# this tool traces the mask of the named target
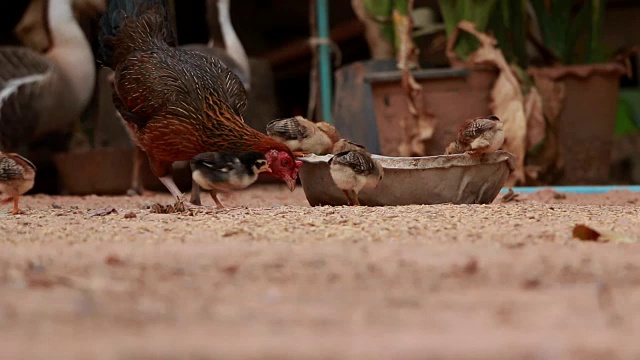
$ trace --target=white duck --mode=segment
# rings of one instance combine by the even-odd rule
[[[182,47],[201,52],[205,54],[213,56],[219,59],[232,71],[239,77],[248,92],[250,89],[251,77],[250,62],[245,50],[232,24],[230,14],[230,0],[207,0],[207,14],[213,14],[212,8],[217,5],[218,15],[218,20],[223,40],[223,46],[221,47],[215,45],[213,38],[212,23],[208,24],[210,31],[210,36],[208,44],[189,44]]]
[[[0,47],[0,148],[5,150],[24,149],[28,144],[49,134],[70,132],[79,121],[81,115],[91,99],[95,84],[95,63],[90,45],[74,16],[71,0],[47,0],[45,14],[49,32],[50,43],[47,51],[43,54],[26,47],[10,46]]]

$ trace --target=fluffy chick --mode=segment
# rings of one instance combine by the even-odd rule
[[[13,202],[13,208],[11,212],[14,215],[23,213],[19,208],[19,198],[33,187],[36,171],[35,165],[30,161],[21,155],[14,153],[0,153],[0,194],[4,197],[0,201],[3,204]]]
[[[334,144],[340,139],[340,135],[334,126],[325,122],[314,123],[300,116],[296,116],[292,118],[286,118],[273,120],[267,124],[266,133],[272,138],[287,145],[293,152],[311,153],[319,155],[324,155],[330,153]]]
[[[354,150],[365,150],[366,152],[366,148],[362,145],[358,144],[346,139],[340,139],[340,140],[336,142],[333,146],[331,153],[336,154],[340,152]]]
[[[358,193],[364,188],[375,188],[384,176],[384,172],[380,162],[372,158],[370,153],[365,150],[360,149],[358,150],[350,150],[337,153],[329,160],[330,173],[334,182],[343,192],[347,198],[349,205],[360,205],[358,198]]]
[[[194,192],[199,190],[200,187],[209,191],[218,208],[224,208],[217,196],[218,191],[227,191],[244,189],[254,183],[257,179],[260,172],[271,172],[266,158],[264,154],[256,152],[250,152],[239,154],[215,152],[207,152],[195,156],[190,163],[194,185]],[[191,203],[196,202],[192,193]]]
[[[491,115],[487,117],[481,117],[466,120],[461,126],[459,130],[457,139],[449,145],[445,151],[445,154],[452,154],[465,152],[482,153],[486,153],[496,151],[504,144],[504,131],[502,122],[496,115]]]

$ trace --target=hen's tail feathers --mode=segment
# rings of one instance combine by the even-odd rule
[[[121,61],[130,55],[133,51],[141,50],[165,43],[171,46],[176,46],[177,40],[174,30],[171,25],[168,8],[166,0],[107,0],[107,9],[101,19],[101,31],[99,37],[101,57],[102,64],[113,69]]]

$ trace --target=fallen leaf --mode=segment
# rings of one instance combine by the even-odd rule
[[[530,151],[536,147],[540,143],[544,140],[546,128],[546,123],[544,117],[542,103],[542,98],[536,87],[532,86],[528,94],[524,95],[524,109],[527,121],[527,128],[526,132],[527,144],[527,150]]]
[[[124,264],[124,262],[121,258],[116,255],[112,255],[114,254],[107,256],[105,259],[105,264],[109,265],[110,266],[119,266]]]
[[[504,144],[502,148],[515,156],[515,168],[507,180],[507,186],[512,186],[525,181],[524,162],[526,147],[527,118],[525,113],[524,102],[521,85],[514,71],[507,62],[498,46],[495,38],[485,33],[478,31],[474,23],[467,21],[461,21],[457,26],[449,41],[447,53],[452,65],[461,61],[454,60],[457,56],[453,50],[453,44],[459,35],[460,31],[464,31],[476,37],[480,44],[477,50],[471,54],[466,62],[466,67],[477,65],[488,65],[495,66],[500,72],[491,92],[491,109],[494,114],[503,120],[505,137]]]
[[[635,243],[640,242],[640,239],[633,238],[624,234],[608,231],[599,231],[592,228],[583,224],[579,224],[574,227],[573,232],[573,237],[585,241],[611,242],[620,243]]]
[[[541,98],[543,114],[546,123],[543,146],[539,154],[534,156],[535,162],[540,168],[540,176],[554,178],[558,175],[563,166],[563,159],[560,146],[559,133],[559,117],[564,105],[566,94],[566,86],[563,80],[554,80],[544,75],[539,71],[530,68],[528,71],[529,75],[534,79],[535,87],[539,93]]]
[[[541,284],[541,280],[537,277],[530,277],[525,279],[522,283],[522,287],[525,289],[529,289],[529,290],[538,288]]]
[[[515,200],[518,196],[518,194],[514,192],[512,188],[509,188],[507,194],[504,195],[501,199],[502,202],[509,202]]]
[[[125,220],[126,219],[130,219],[135,218],[137,217],[136,213],[132,212],[129,212],[124,215]]]
[[[112,207],[106,207],[108,208],[97,209],[90,213],[88,217],[103,216],[105,216],[111,214],[116,214],[118,213],[116,209]]]
[[[598,241],[601,235],[599,232],[587,226],[582,224],[577,224],[579,225],[574,226],[572,233],[573,237],[585,241]]]
[[[239,269],[239,265],[229,265],[224,267],[220,270],[230,276],[232,276],[236,274]]]
[[[187,213],[190,215],[194,215],[192,210],[186,207],[182,199],[174,204],[163,205],[158,203],[152,205],[150,209],[152,213],[164,214],[183,213]]]

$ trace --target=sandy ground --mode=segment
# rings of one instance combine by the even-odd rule
[[[516,201],[474,206],[441,205],[375,208],[309,207],[300,188],[291,194],[281,187],[261,186],[221,199],[227,206],[246,206],[217,212],[188,215],[151,213],[146,207],[157,202],[170,203],[169,195],[130,197],[56,197],[35,195],[24,198],[25,215],[0,217],[0,350],[6,359],[459,359],[632,359],[640,356],[640,245],[588,242],[572,239],[572,226],[583,223],[640,239],[640,194],[622,192],[588,196],[558,195],[550,191],[518,197]],[[118,213],[89,217],[96,209],[114,207]]]

